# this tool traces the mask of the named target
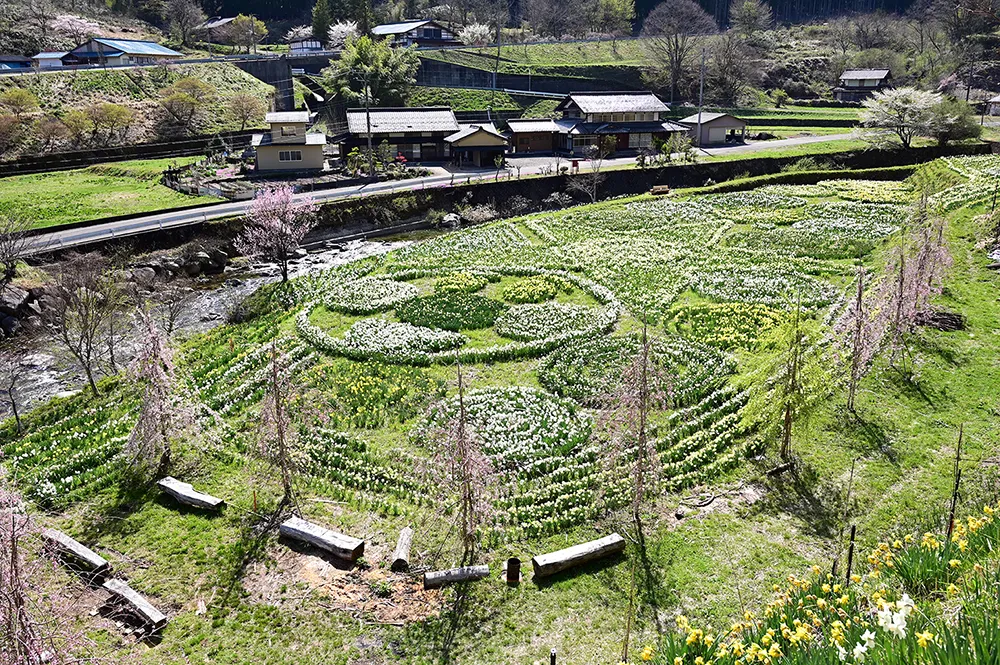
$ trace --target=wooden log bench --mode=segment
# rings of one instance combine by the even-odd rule
[[[656,185],[651,188],[649,193],[654,196],[658,196],[669,195],[671,191],[669,185]]]
[[[395,548],[391,565],[391,570],[397,572],[404,572],[409,570],[409,559],[413,534],[413,529],[409,527],[404,527],[401,531]]]
[[[469,566],[437,571],[429,571],[424,573],[423,582],[425,589],[429,589],[436,588],[450,584],[461,582],[472,581],[483,579],[489,576],[489,568],[486,564],[485,565]]]
[[[339,533],[317,524],[305,520],[299,517],[293,516],[281,524],[279,528],[280,535],[296,540],[306,542],[330,553],[339,558],[354,562],[364,554],[365,541]]]
[[[181,504],[213,511],[220,511],[225,505],[224,500],[194,490],[191,484],[180,481],[172,477],[166,477],[159,480],[157,484],[161,491],[171,496]]]
[[[129,606],[137,618],[141,619],[151,632],[157,631],[167,624],[167,617],[157,609],[144,597],[129,586],[126,582],[116,579],[108,579],[102,585],[115,599]]]
[[[606,537],[554,552],[537,556],[532,558],[534,577],[538,578],[552,575],[572,567],[615,554],[623,552],[626,544],[624,538],[616,532]]]
[[[47,547],[81,567],[94,578],[104,577],[110,570],[110,565],[108,561],[93,551],[69,536],[54,529],[45,529],[42,533],[43,541]]]

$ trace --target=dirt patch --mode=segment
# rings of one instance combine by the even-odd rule
[[[420,580],[410,575],[393,573],[380,569],[345,568],[341,562],[324,556],[315,550],[294,550],[279,543],[271,553],[273,558],[268,565],[258,564],[244,577],[244,584],[254,601],[280,605],[298,604],[307,598],[312,602],[332,611],[348,612],[360,619],[382,624],[397,625],[421,621],[438,614],[442,605],[441,592],[436,590],[425,591]]]

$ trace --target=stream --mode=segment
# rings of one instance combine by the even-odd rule
[[[241,269],[228,268],[222,275],[196,280],[196,286],[184,301],[184,309],[177,318],[174,335],[187,336],[205,332],[225,323],[229,309],[262,286],[280,280],[280,269],[276,264],[260,263]],[[17,393],[19,407],[22,413],[55,396],[71,395],[86,385],[85,375],[65,352],[43,335],[30,341],[21,362],[24,372]],[[377,255],[411,244],[411,240],[397,239],[389,241],[353,241],[343,244],[330,242],[309,249],[307,255],[290,263],[289,271],[292,278]],[[130,357],[135,340],[126,340],[123,344],[123,357]],[[0,406],[0,417],[10,416],[10,405],[4,401]],[[124,314],[122,324],[132,325]]]

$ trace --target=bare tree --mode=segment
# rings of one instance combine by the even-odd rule
[[[296,433],[289,418],[288,405],[292,390],[287,359],[278,349],[276,341],[272,343],[267,392],[262,405],[257,434],[258,450],[259,456],[275,467],[280,473],[283,493],[279,510],[294,503],[293,475],[297,469],[292,456],[292,450]]]
[[[658,67],[663,70],[670,86],[670,102],[674,101],[678,93],[679,84],[687,67],[694,49],[696,37],[712,34],[717,31],[718,26],[709,14],[694,0],[665,0],[650,12],[644,23],[643,30],[647,46]]]
[[[759,69],[758,59],[754,51],[743,38],[732,32],[728,32],[714,39],[710,51],[708,75],[715,100],[722,106],[729,107],[738,106],[741,100],[752,86]]]
[[[22,258],[31,244],[31,238],[29,234],[32,224],[28,218],[19,216],[11,212],[0,212],[0,264],[3,268],[3,282],[8,284],[16,275],[16,267],[18,260]]]
[[[125,450],[131,459],[131,469],[138,482],[143,483],[149,479],[151,472],[154,478],[165,475],[170,466],[172,457],[171,440],[178,433],[194,426],[195,416],[189,400],[179,393],[180,385],[176,371],[171,347],[148,311],[139,310],[138,315],[142,337],[137,355],[130,366],[130,374],[141,392],[142,402],[138,420],[131,433]]]
[[[226,111],[229,116],[234,122],[239,124],[241,131],[245,130],[248,125],[255,124],[263,119],[266,108],[263,101],[257,96],[246,92],[238,92],[228,99]]]
[[[15,421],[18,433],[22,432],[19,404],[20,400],[19,391],[22,380],[27,371],[21,361],[21,356],[10,343],[0,345],[0,390],[3,394],[6,402],[10,405]]]
[[[106,263],[98,254],[75,255],[62,264],[56,278],[56,296],[49,299],[44,310],[45,321],[54,340],[72,355],[86,375],[90,388],[95,396],[99,395],[95,377],[97,367],[106,349],[106,335],[111,317],[116,315],[113,292],[117,287],[112,283],[106,271]]]
[[[161,329],[168,338],[172,336],[177,327],[180,316],[186,310],[186,301],[189,289],[175,283],[159,284],[151,295],[150,300],[152,304],[151,314],[155,317]]]
[[[169,0],[167,8],[171,32],[179,39],[184,46],[188,46],[192,37],[199,27],[207,21],[207,16],[198,3],[193,0]]]
[[[440,472],[434,482],[447,498],[457,495],[459,500],[459,526],[463,552],[463,565],[474,563],[481,528],[488,521],[493,509],[493,496],[496,490],[496,478],[493,465],[482,449],[478,438],[468,422],[464,378],[461,363],[457,361],[457,411],[448,417],[434,437],[438,444],[435,465]]]
[[[604,159],[612,153],[614,148],[614,137],[600,137],[597,144],[589,146],[587,150],[588,169],[581,173],[571,175],[567,182],[567,187],[570,192],[580,193],[590,198],[591,202],[596,202],[600,192],[600,188],[606,178],[605,174],[601,172]]]
[[[607,448],[609,468],[630,469],[630,507],[637,541],[643,545],[642,511],[647,501],[654,500],[659,473],[659,461],[654,440],[649,433],[650,414],[655,410],[670,407],[671,381],[657,362],[653,343],[644,324],[638,350],[627,362],[616,390],[600,399],[600,403],[610,407],[602,412],[598,422],[598,427],[607,434],[610,444]]]

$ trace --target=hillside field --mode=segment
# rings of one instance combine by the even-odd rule
[[[37,518],[91,545],[171,619],[160,641],[136,646],[107,620],[74,606],[75,623],[122,661],[127,650],[146,663],[460,663],[530,665],[557,649],[560,664],[619,663],[627,625],[631,630],[630,663],[731,663],[734,639],[764,643],[763,663],[836,663],[837,630],[856,642],[864,625],[877,631],[867,663],[900,663],[884,655],[905,644],[912,663],[929,663],[943,643],[917,645],[916,630],[940,634],[957,607],[986,612],[996,589],[975,590],[1000,574],[991,509],[1000,496],[987,460],[997,458],[996,420],[1000,412],[1000,275],[985,266],[995,218],[985,220],[1000,156],[937,160],[904,182],[837,180],[718,194],[626,198],[494,222],[432,237],[392,252],[263,289],[247,304],[253,318],[184,340],[176,354],[187,395],[202,404],[199,433],[175,438],[170,473],[228,502],[221,516],[180,508],[171,499],[124,487],[125,445],[140,407],[137,387],[126,376],[105,379],[100,398],[87,393],[54,400],[29,414],[22,436],[8,420],[0,430],[0,452]],[[965,317],[963,330],[918,326],[906,334],[906,372],[888,348],[875,355],[857,393],[856,415],[845,409],[847,368],[839,325],[853,300],[859,261],[868,269],[866,297],[892,280],[893,250],[924,229],[913,206],[925,194],[951,259],[933,308]],[[460,412],[498,487],[480,532],[478,558],[492,570],[487,580],[443,591],[423,591],[418,576],[392,573],[388,565],[400,528],[414,528],[413,571],[452,567],[461,557],[443,433]],[[364,560],[351,567],[280,539],[262,527],[281,496],[280,474],[257,454],[272,371],[287,372],[293,389],[287,402],[293,437],[295,512],[366,542]],[[646,330],[657,375],[669,377],[667,402],[651,411],[648,432],[660,473],[656,494],[643,504],[644,546],[638,544],[629,512],[633,446],[616,458],[604,425]],[[922,586],[892,570],[879,542],[902,560],[920,555],[920,532],[942,533],[950,504],[959,427],[963,427],[961,517],[972,519]],[[810,408],[796,406],[789,470],[775,474],[781,415],[774,410],[789,343],[802,330]],[[613,533],[629,536],[625,555],[537,581],[530,577],[530,557]],[[791,627],[766,606],[790,580],[812,618]],[[857,529],[856,581],[820,589],[835,557],[843,558],[851,525]],[[875,624],[886,601],[911,623],[903,643]],[[526,579],[515,588],[500,582],[500,566],[511,555],[522,559]],[[81,581],[61,572],[47,584],[83,594]],[[858,606],[863,620],[836,610]]]

